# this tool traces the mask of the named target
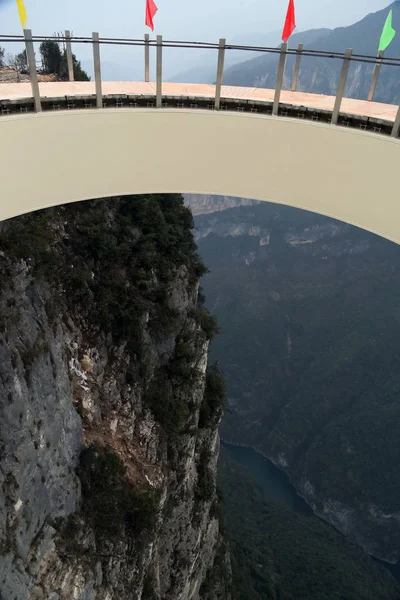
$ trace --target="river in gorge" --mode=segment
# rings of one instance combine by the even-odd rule
[[[231,458],[246,468],[248,474],[255,480],[262,490],[266,501],[273,501],[280,502],[293,511],[310,516],[314,518],[318,518],[313,512],[311,508],[302,497],[298,495],[294,487],[290,482],[287,474],[277,467],[270,461],[254,450],[246,447],[236,446],[222,442],[224,447],[228,452]],[[393,565],[374,558],[378,562],[390,570],[392,574],[400,584],[400,563]]]

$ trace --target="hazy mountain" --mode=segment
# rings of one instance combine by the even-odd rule
[[[201,194],[184,194],[185,203],[190,207],[193,215],[209,214],[210,213],[226,210],[226,209],[241,206],[249,206],[258,205],[257,201],[249,199],[228,196],[224,196]]]
[[[210,309],[218,318],[222,333],[213,342],[212,353],[222,366],[228,385],[228,411],[223,422],[222,435],[228,441],[257,448],[288,472],[297,488],[318,513],[374,555],[395,561],[400,559],[400,481],[398,466],[400,460],[399,345],[400,255],[398,246],[362,230],[306,211],[261,202],[255,206],[244,206],[195,217],[196,235],[201,255],[211,271],[202,281]]]
[[[227,85],[240,85],[260,87],[259,81],[265,71],[266,67],[270,68],[274,65],[276,77],[276,67],[278,63],[278,55],[262,53],[258,56],[254,57],[247,53],[248,59],[225,70],[223,83]],[[330,29],[321,28],[306,31],[293,34],[290,39],[291,40],[290,47],[297,47],[298,43],[302,43],[306,46],[311,47],[311,45],[321,39],[324,39],[326,35],[330,33]],[[277,42],[270,47],[278,47],[281,41],[280,34]]]
[[[180,72],[172,77],[170,81],[176,82],[195,83],[209,83],[211,84],[215,82],[217,65],[217,52],[210,50],[204,50],[199,53],[195,59],[196,66]],[[227,43],[238,45],[267,46],[275,46],[279,43],[281,32],[270,32],[266,33],[241,34],[227,40]],[[235,50],[227,50],[225,56],[225,67],[228,68],[235,64],[240,63],[251,54],[252,57],[261,55],[258,53],[250,53],[245,51]]]
[[[398,1],[383,10],[370,14],[360,21],[348,27],[341,27],[309,38],[308,32],[293,35],[290,39],[289,47],[296,47],[299,42],[303,42],[306,48],[327,51],[343,52],[348,48],[353,48],[354,53],[376,56],[381,31],[390,8],[393,10],[393,28],[400,31],[400,2]],[[342,61],[328,58],[302,57],[297,91],[306,91],[327,94],[335,94],[340,73]],[[227,70],[224,77],[224,84],[273,88],[275,85],[278,59],[276,55],[271,56],[265,54],[235,66]],[[346,96],[358,98],[367,98],[374,66],[356,61],[350,68],[346,91]],[[400,101],[400,67],[384,66],[381,71],[375,96],[376,101],[392,102],[396,103]],[[289,90],[295,57],[288,57],[285,74],[284,88]],[[390,57],[400,57],[400,36],[399,33],[385,53]]]

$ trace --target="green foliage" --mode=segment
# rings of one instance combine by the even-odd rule
[[[166,365],[160,368],[156,376],[152,381],[147,391],[144,401],[152,411],[155,418],[162,426],[166,435],[168,444],[174,444],[178,435],[186,431],[186,426],[190,413],[190,398],[193,392],[192,388],[194,379],[197,375],[196,366],[192,364],[195,350],[194,343],[182,333],[176,343],[174,355]]]
[[[80,542],[80,536],[82,532],[84,524],[80,517],[79,513],[74,513],[65,518],[60,517],[51,522],[51,524],[58,532],[57,542],[60,546],[61,554],[65,553],[82,557],[87,555],[87,550]]]
[[[53,40],[44,40],[40,45],[39,50],[41,57],[42,61],[43,71],[47,74],[54,74],[58,75],[61,73],[62,59],[62,55],[59,44]]]
[[[210,518],[218,520],[219,524],[219,530],[222,535],[226,534],[225,533],[225,520],[223,508],[223,493],[218,484],[216,490],[216,494],[210,508]]]
[[[167,305],[170,283],[178,268],[186,267],[190,285],[195,285],[204,267],[198,255],[190,228],[193,224],[191,213],[184,205],[181,195],[152,195],[148,196],[129,196],[111,199],[112,210],[106,200],[86,201],[30,214],[11,221],[6,233],[0,234],[0,247],[11,256],[28,261],[35,273],[42,276],[58,290],[66,290],[65,298],[71,311],[84,315],[91,325],[99,327],[106,333],[110,333],[114,341],[129,340],[128,350],[138,355],[142,352],[142,316],[145,310],[149,313],[149,328],[155,334],[173,330],[176,325],[176,313]]]
[[[86,72],[81,66],[81,62],[77,60],[76,56],[73,52],[72,54],[72,58],[74,78],[75,81],[90,81],[90,78]],[[63,55],[63,59],[64,65],[68,63],[67,62],[66,52],[64,52]],[[66,79],[66,74],[65,77]]]
[[[156,380],[153,381],[146,397],[146,402],[150,407],[156,420],[161,424],[167,436],[169,443],[173,443],[177,435],[182,432],[184,425],[189,413],[187,400],[183,394],[178,393],[178,391],[168,379],[159,374]]]
[[[1,236],[1,247],[8,253],[12,255],[17,259],[23,259],[30,263],[33,263],[35,273],[39,275],[51,274],[56,266],[57,262],[55,251],[55,238],[54,231],[49,225],[49,215],[43,211],[33,213],[28,217],[24,217],[14,220],[6,233]]]
[[[200,409],[199,418],[199,428],[205,428],[213,426],[218,422],[222,415],[223,410],[226,397],[226,386],[225,381],[220,371],[218,363],[216,363],[207,367],[206,376],[206,380],[203,401]]]
[[[200,454],[199,460],[197,464],[197,480],[195,490],[195,494],[198,499],[199,500],[204,502],[209,501],[213,498],[215,491],[215,485],[214,476],[209,466],[209,464],[211,457],[210,452],[207,448],[203,448]]]
[[[116,539],[125,531],[128,535],[137,536],[145,532],[149,533],[153,531],[157,522],[159,503],[158,495],[153,491],[145,491],[136,489],[126,476],[126,469],[118,455],[109,448],[93,444],[87,447],[81,452],[79,469],[78,473],[82,487],[83,505],[82,509],[85,516],[99,538]]]
[[[208,570],[199,590],[200,600],[214,600],[217,598],[225,599],[228,595],[232,594],[232,580],[229,565],[229,549],[225,541],[221,539],[218,543],[213,563]]]
[[[39,48],[42,60],[43,69],[44,73],[56,75],[59,79],[63,80],[68,79],[68,70],[66,50],[61,51],[59,44],[55,41],[49,39],[42,42]],[[90,79],[84,70],[82,70],[81,63],[77,60],[74,54],[72,56],[73,61],[74,81],[89,81]]]
[[[14,60],[15,67],[20,71],[27,71],[28,67],[28,63],[26,50],[23,50],[22,52],[15,55]]]
[[[260,489],[239,464],[231,460],[222,447],[219,468],[219,482],[224,494],[224,510],[227,534],[232,552],[233,587],[236,592],[235,600],[397,600],[400,596],[400,587],[386,569],[377,564],[357,547],[328,525],[316,518],[294,513],[279,503],[266,502]]]
[[[218,324],[216,318],[206,309],[198,306],[195,313],[195,317],[201,328],[205,332],[207,339],[212,340],[219,331]]]

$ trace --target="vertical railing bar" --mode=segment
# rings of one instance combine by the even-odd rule
[[[378,53],[377,57],[377,61],[374,68],[371,85],[368,96],[367,100],[372,102],[375,91],[381,67],[382,62],[381,58],[382,59],[384,55],[384,51],[380,50]]]
[[[220,38],[219,43],[218,59],[217,68],[217,74],[215,90],[215,101],[214,106],[216,110],[219,110],[220,108],[221,91],[223,78],[225,52],[226,38]]]
[[[74,81],[73,62],[72,56],[71,39],[71,34],[70,30],[65,30],[66,46],[66,53],[67,59],[68,73],[69,81]]]
[[[150,81],[149,77],[150,71],[150,52],[149,41],[150,37],[148,33],[144,35],[145,45],[144,49],[145,69],[144,68],[145,76],[145,82],[149,82]]]
[[[296,51],[296,59],[294,67],[292,83],[292,88],[290,89],[294,92],[296,91],[299,72],[300,67],[301,55],[301,54],[303,50],[303,43],[300,43]]]
[[[93,48],[94,70],[95,79],[96,99],[96,104],[97,108],[102,108],[103,104],[102,97],[102,91],[101,70],[100,55],[99,32],[93,32],[92,37]]]
[[[344,94],[346,82],[350,64],[350,61],[352,53],[352,49],[347,49],[344,56],[342,68],[340,77],[338,85],[336,97],[332,114],[331,123],[337,125],[341,104]]]
[[[279,60],[275,91],[272,114],[276,116],[278,115],[280,95],[281,93],[285,68],[287,52],[287,43],[281,43],[281,50]]]
[[[391,134],[391,136],[397,138],[399,137],[400,129],[400,106],[399,106],[395,120],[393,126]]]
[[[157,44],[156,67],[156,108],[161,108],[162,106],[162,35],[157,35]]]
[[[32,93],[33,99],[34,99],[35,109],[36,112],[42,112],[40,93],[37,74],[36,67],[36,63],[32,33],[31,29],[24,29],[25,44],[28,64],[30,76]]]

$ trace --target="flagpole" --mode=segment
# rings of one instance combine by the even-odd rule
[[[336,95],[334,106],[332,113],[331,124],[337,125],[340,111],[341,104],[344,94],[346,82],[350,64],[350,60],[352,55],[352,49],[347,49],[343,61],[342,68]]]
[[[279,103],[282,87],[287,55],[287,47],[288,47],[287,43],[281,43],[281,49],[278,67],[277,78],[276,80],[275,91],[272,114],[276,116],[278,115],[279,107]]]
[[[157,41],[156,64],[156,108],[162,108],[162,36],[157,34]]]
[[[223,77],[224,66],[225,52],[226,38],[220,38],[219,43],[218,61],[217,68],[217,74],[215,92],[215,102],[214,106],[216,110],[220,110],[220,104],[221,92]]]
[[[300,43],[296,51],[296,59],[293,73],[292,86],[291,91],[296,91],[299,72],[300,67],[301,55],[301,54],[303,50],[303,43]]]
[[[384,55],[384,51],[380,50],[378,53],[377,57],[377,61],[374,68],[372,80],[367,100],[372,102],[377,82],[381,67],[382,62],[381,58],[382,59]]]
[[[68,69],[69,81],[74,81],[73,60],[72,56],[71,41],[71,34],[70,30],[66,30],[65,33],[66,45],[66,49],[67,61]]]
[[[31,29],[24,29],[25,45],[28,65],[31,83],[32,95],[34,99],[35,107],[35,112],[41,112],[42,110],[40,94],[36,68],[36,63],[32,33]]]
[[[144,52],[145,58],[145,82],[149,82],[149,59],[150,51],[149,53],[150,48],[149,47],[149,34],[145,34],[144,38],[145,42]]]
[[[102,93],[101,68],[100,54],[99,33],[94,31],[92,34],[93,55],[94,65],[95,85],[96,95],[96,104],[97,108],[103,108]]]

